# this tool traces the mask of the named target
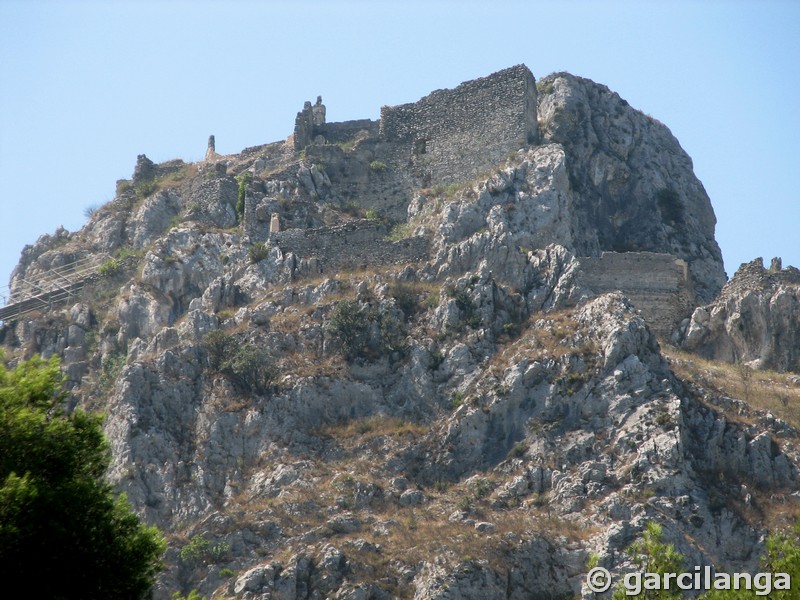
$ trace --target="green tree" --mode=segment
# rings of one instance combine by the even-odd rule
[[[663,531],[661,525],[653,521],[649,521],[646,525],[642,537],[631,545],[627,551],[636,566],[636,571],[640,573],[656,573],[663,580],[664,573],[681,573],[684,558],[672,545],[663,541]],[[682,591],[675,586],[669,590],[645,590],[638,594],[636,598],[675,599],[682,599]],[[628,590],[621,584],[614,589],[613,600],[618,600],[631,597],[627,595]]]
[[[24,582],[32,594],[42,598],[63,599],[140,599],[147,595],[161,566],[165,543],[159,530],[141,524],[123,495],[117,496],[104,478],[110,458],[99,417],[76,410],[70,413],[65,411],[59,363],[55,357],[48,361],[35,357],[9,370],[0,356],[0,577],[5,582]]]
[[[337,303],[332,312],[328,329],[333,338],[337,340],[341,347],[346,360],[352,360],[358,357],[363,357],[367,355],[371,322],[373,315],[371,310],[361,307],[357,301],[344,300]]]
[[[770,573],[773,577],[780,573],[789,575],[792,585],[790,590],[770,588],[768,596],[770,599],[789,600],[795,600],[800,599],[800,586],[796,583],[800,581],[800,521],[798,521],[790,531],[775,532],[766,539],[766,554],[761,557],[762,571],[766,573]],[[728,590],[714,590],[707,592],[699,597],[702,600],[737,600],[754,599],[767,597],[763,592],[759,594],[755,584],[752,589]]]

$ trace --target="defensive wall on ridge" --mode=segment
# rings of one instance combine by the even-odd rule
[[[520,64],[485,77],[465,82],[453,89],[437,90],[416,102],[395,106],[385,106],[381,108],[380,135],[384,140],[400,145],[413,164],[429,175],[432,183],[445,183],[472,178],[481,170],[495,165],[505,160],[510,152],[539,141],[537,114],[537,95],[534,77],[526,66]]]
[[[307,229],[292,229],[270,233],[270,243],[279,247],[283,253],[291,252],[305,264],[300,270],[309,275],[321,273],[334,273],[341,270],[361,268],[373,265],[402,264],[427,260],[429,256],[428,240],[423,237],[412,237],[396,241],[386,239],[379,226],[368,220],[358,220],[335,226]]]
[[[537,95],[534,76],[526,66],[518,65],[481,78],[465,82],[452,89],[437,90],[416,102],[382,107],[380,121],[362,120],[328,123],[325,119],[326,110],[319,97],[315,105],[308,101],[296,117],[293,139],[295,151],[305,151],[309,161],[323,163],[333,184],[343,196],[364,199],[364,204],[394,219],[404,218],[412,190],[447,183],[470,181],[508,158],[510,153],[526,145],[538,143],[540,138],[537,119]],[[370,164],[381,164],[381,169],[370,169]]]
[[[599,257],[578,257],[581,267],[577,283],[597,294],[620,291],[628,297],[657,334],[668,337],[676,325],[684,318],[690,315],[693,306],[691,284],[687,263],[673,255],[647,252],[633,252],[623,253],[605,252]]]
[[[534,77],[526,65],[518,65],[485,77],[465,82],[452,89],[437,90],[413,103],[382,107],[380,121],[362,120],[327,124],[321,98],[313,106],[309,101],[297,116],[294,137],[295,149],[306,151],[309,160],[323,164],[333,185],[346,198],[352,197],[396,220],[404,219],[412,190],[435,185],[468,181],[504,161],[513,150],[540,142],[537,120],[537,94]],[[616,253],[608,252],[599,257],[582,257],[578,284],[596,294],[619,290],[628,296],[658,334],[668,336],[676,325],[691,312],[693,297],[687,263],[671,255],[646,252]],[[272,243],[318,266],[323,271],[358,265],[427,260],[427,243],[420,238],[391,243],[383,238],[372,223],[362,222],[331,228],[286,231],[269,235]],[[369,168],[379,160],[381,169]]]

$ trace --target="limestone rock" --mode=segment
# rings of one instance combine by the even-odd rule
[[[169,532],[170,546],[153,598],[164,600],[193,588],[207,597],[385,599],[578,597],[589,558],[593,554],[616,575],[633,567],[624,549],[655,519],[690,564],[722,564],[729,570],[756,570],[769,524],[790,513],[800,474],[800,435],[791,423],[671,373],[656,335],[663,330],[636,301],[655,289],[671,311],[684,291],[682,343],[705,356],[768,368],[798,369],[798,271],[752,264],[743,268],[711,304],[724,279],[710,205],[687,157],[665,126],[634,110],[603,86],[562,73],[535,82],[526,67],[520,66],[412,104],[382,109],[383,120],[329,123],[311,102],[297,118],[294,139],[252,148],[212,164],[138,162],[133,184],[153,183],[149,196],[121,182],[117,198],[94,213],[80,232],[55,231],[24,250],[11,290],[90,255],[107,266],[62,302],[39,307],[0,329],[0,341],[11,361],[37,354],[61,356],[69,391],[68,408],[102,409],[112,457],[109,479],[143,519]],[[181,560],[181,549],[196,538],[212,544],[202,561]],[[665,284],[649,288],[636,277],[653,265]],[[588,269],[605,251],[615,251],[615,269]],[[243,215],[237,215],[238,175],[248,172]],[[357,307],[348,320],[335,316],[345,300]],[[281,231],[268,230],[274,214]]]
[[[707,303],[717,294],[726,280],[719,248],[714,238],[715,217],[708,195],[692,171],[692,162],[667,127],[654,119],[631,108],[627,102],[604,86],[566,73],[558,73],[540,80],[539,109],[540,128],[544,140],[562,145],[566,153],[566,164],[575,193],[572,229],[576,233],[571,249],[579,255],[596,255],[600,250],[625,251],[647,251],[669,253],[686,260],[692,273],[698,300]]]
[[[713,303],[696,309],[684,331],[682,347],[708,358],[747,365],[754,368],[781,371],[796,371],[800,369],[800,272],[792,267],[780,270],[765,269],[761,258],[743,264]]]

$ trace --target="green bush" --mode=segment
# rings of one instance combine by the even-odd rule
[[[369,165],[370,170],[377,172],[383,172],[387,170],[387,166],[384,162],[377,160],[373,160]]]
[[[116,188],[116,196],[119,196],[133,189],[133,186],[130,180],[121,179],[117,181]]]
[[[110,277],[120,272],[122,265],[122,261],[116,258],[112,258],[103,262],[99,268],[98,272],[101,277]]]
[[[358,302],[345,300],[337,303],[333,310],[327,330],[340,345],[347,360],[352,360],[358,357],[365,357],[367,353],[371,315],[369,310],[359,306]]]
[[[555,81],[551,80],[546,82],[537,82],[537,92],[542,95],[551,94],[554,90],[554,82]]]
[[[459,289],[453,285],[447,285],[444,290],[446,295],[454,299],[457,307],[462,314],[464,320],[469,327],[476,329],[481,326],[481,319],[469,294],[466,290]]]
[[[401,310],[407,318],[413,315],[418,310],[419,306],[417,301],[416,294],[413,287],[407,283],[401,282],[393,282],[388,289],[388,295],[394,299],[397,307]]]
[[[179,592],[175,591],[171,597],[171,600],[207,600],[207,596],[200,596],[199,592],[195,589],[190,591],[186,596],[183,595]]]
[[[411,226],[407,223],[396,223],[392,228],[390,232],[386,238],[392,241],[399,241],[406,238],[410,237],[411,233]]]
[[[209,564],[221,562],[226,556],[229,550],[229,545],[224,542],[213,544],[203,535],[196,535],[181,549],[180,556],[182,561],[186,563],[196,563]]]
[[[266,243],[262,242],[255,242],[248,250],[248,254],[250,262],[254,264],[259,262],[265,259],[269,254],[269,247]]]
[[[396,352],[403,356],[407,349],[406,334],[402,322],[393,315],[388,313],[378,315],[379,329],[381,336],[379,350],[379,354],[389,353],[390,354]]]
[[[267,392],[275,374],[271,358],[266,351],[249,344],[243,344],[233,336],[219,330],[214,330],[204,337],[203,344],[208,354],[209,364],[212,369],[224,375],[240,387],[249,391],[262,394]]]
[[[135,187],[135,194],[137,198],[141,200],[150,196],[156,192],[159,188],[157,182],[153,180],[146,180],[138,183]]]
[[[364,215],[367,219],[379,225],[385,225],[389,222],[376,210],[371,208],[367,209]]]
[[[221,330],[216,329],[206,334],[203,339],[203,345],[208,354],[209,363],[212,369],[219,371],[226,359],[234,353],[238,345],[235,338]]]
[[[239,346],[232,356],[222,364],[221,371],[228,376],[241,387],[260,394],[266,393],[275,375],[270,357],[266,351],[248,344]]]
[[[387,354],[399,353],[404,356],[407,346],[404,324],[390,312],[381,312],[373,308],[361,307],[357,301],[344,300],[337,303],[332,312],[327,328],[327,332],[339,346],[345,359],[352,362],[355,358],[368,359],[376,359]]]

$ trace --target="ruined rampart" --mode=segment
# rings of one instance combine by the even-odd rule
[[[539,139],[536,89],[534,77],[526,66],[518,65],[479,79],[465,82],[453,89],[435,91],[415,103],[383,107],[381,111],[380,132],[383,139],[399,145],[415,167],[434,183],[461,181],[474,177],[482,170],[495,165],[508,157],[508,153],[527,144],[537,143]]]
[[[326,171],[334,187],[345,198],[356,198],[365,205],[394,220],[404,220],[412,190],[457,182],[461,183],[474,179],[506,160],[511,153],[528,144],[538,143],[537,95],[534,77],[525,65],[519,65],[479,79],[465,82],[453,89],[437,90],[414,103],[382,107],[380,121],[362,120],[329,123],[325,119],[326,109],[319,96],[315,105],[308,101],[297,116],[292,137],[294,150],[305,152],[308,160],[326,165]]]
[[[412,237],[397,241],[388,240],[376,224],[368,220],[360,220],[346,223],[342,225],[312,229],[291,229],[270,234],[270,243],[279,247],[282,252],[293,254],[304,263],[296,267],[305,274],[334,273],[341,270],[356,269],[372,266],[422,261],[429,257],[428,240],[422,237]]]
[[[583,257],[579,259],[581,266],[579,284],[597,294],[620,290],[631,300],[657,334],[668,337],[676,325],[691,313],[693,297],[687,263],[673,255],[645,252],[614,253],[606,252],[599,257]]]
[[[362,119],[349,121],[325,123],[314,127],[313,132],[314,135],[321,135],[327,144],[342,144],[353,141],[360,134],[364,133],[368,136],[377,136],[379,131],[379,122],[368,119]]]

